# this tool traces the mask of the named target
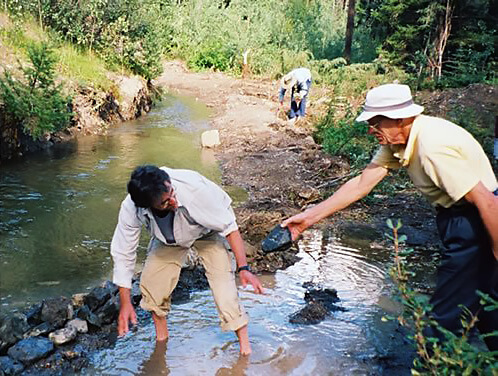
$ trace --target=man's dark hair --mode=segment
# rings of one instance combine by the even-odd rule
[[[159,199],[162,193],[169,192],[170,188],[163,183],[167,182],[171,182],[169,175],[163,170],[153,165],[138,166],[132,173],[127,186],[128,193],[130,194],[131,198],[137,207],[146,208],[151,208],[155,202]]]

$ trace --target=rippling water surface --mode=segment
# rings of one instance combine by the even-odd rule
[[[156,348],[154,338],[154,328],[150,317],[142,317],[136,331],[119,340],[115,347],[95,354],[91,371],[95,374],[124,375],[157,375],[161,374],[184,375],[358,375],[383,373],[383,369],[374,360],[391,349],[380,339],[377,331],[382,330],[380,318],[386,311],[380,305],[386,298],[387,289],[384,272],[380,265],[370,263],[360,251],[339,245],[332,239],[323,237],[321,231],[310,231],[300,244],[302,260],[293,266],[272,276],[261,276],[266,291],[266,295],[257,295],[251,292],[251,288],[240,289],[241,300],[251,318],[249,329],[253,352],[249,359],[238,357],[238,346],[234,333],[222,333],[219,325],[215,307],[209,291],[196,293],[189,303],[173,306],[169,317],[170,337],[166,349],[160,346]],[[319,324],[306,326],[290,324],[287,317],[304,306],[304,290],[302,283],[311,281],[324,287],[337,289],[342,305],[348,311],[333,313]]]

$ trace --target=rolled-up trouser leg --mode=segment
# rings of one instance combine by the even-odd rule
[[[231,258],[229,253],[226,249],[219,236],[214,236],[207,239],[199,240],[194,243],[193,247],[198,253],[205,268],[207,277],[218,311],[221,322],[221,327],[223,331],[235,331],[248,324],[248,317],[239,302],[235,278],[232,268]]]
[[[156,240],[151,243],[151,248],[147,257],[144,268],[141,275],[140,289],[142,294],[141,307],[145,310],[152,311],[160,317],[165,317],[169,312],[171,304],[170,296],[172,292],[177,285],[182,265],[188,249],[175,246],[166,246]]]
[[[458,305],[464,305],[474,314],[478,314],[479,319],[477,326],[481,333],[489,333],[498,329],[498,310],[488,312],[483,310],[479,302],[480,298],[476,293],[476,289],[488,294],[498,300],[497,281],[497,263],[493,255],[488,235],[477,209],[471,205],[466,205],[466,207],[458,209],[443,209],[438,212],[437,220],[438,230],[444,246],[442,261],[438,271],[436,288],[430,302],[433,306],[432,315],[441,326],[457,334],[461,328],[460,318],[463,310]],[[494,350],[498,349],[498,338],[492,337],[485,340],[489,348]],[[443,337],[439,333],[437,337]]]

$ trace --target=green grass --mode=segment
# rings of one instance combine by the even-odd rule
[[[27,47],[34,42],[46,41],[51,45],[55,52],[58,61],[57,66],[58,75],[69,85],[90,86],[107,91],[113,89],[113,82],[107,76],[108,70],[105,63],[98,57],[88,52],[80,50],[68,42],[64,42],[59,40],[56,35],[52,34],[41,28],[38,23],[30,19],[22,21],[18,20],[2,28],[0,32],[0,37],[4,45],[12,49],[23,65],[28,60],[27,55]]]
[[[107,91],[111,89],[113,84],[107,77],[104,63],[96,56],[87,52],[81,52],[69,43],[65,43],[56,48],[56,53],[59,60],[58,65],[59,70],[62,75],[71,81],[75,82],[81,86],[85,86],[90,85]]]

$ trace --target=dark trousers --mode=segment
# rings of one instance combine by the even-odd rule
[[[480,298],[475,291],[479,290],[490,295],[493,299],[498,300],[498,263],[493,254],[489,235],[475,206],[468,204],[458,207],[438,210],[437,219],[438,231],[444,247],[441,264],[437,273],[437,285],[430,302],[433,306],[432,315],[441,326],[457,334],[461,328],[460,322],[462,310],[458,305],[464,305],[474,314],[478,313],[477,327],[482,334],[498,330],[498,310],[488,312],[483,310],[479,302]],[[494,336],[486,338],[485,342],[490,350],[498,350],[498,337]],[[440,333],[433,332],[429,334],[441,337]]]

